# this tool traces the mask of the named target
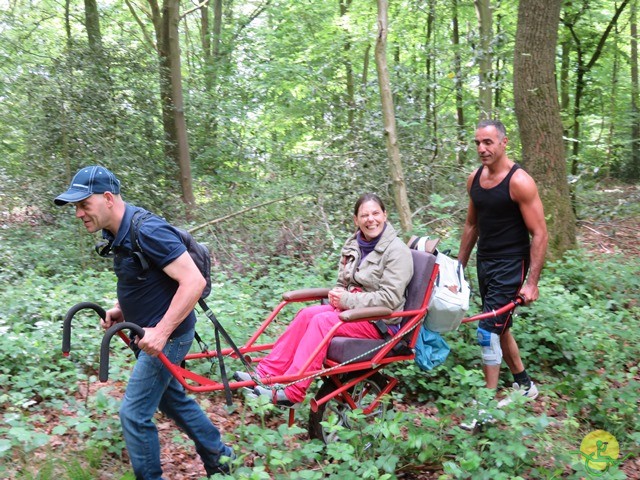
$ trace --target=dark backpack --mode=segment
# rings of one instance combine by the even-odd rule
[[[183,229],[174,227],[178,232],[182,242],[206,281],[206,285],[198,302],[204,313],[214,325],[217,357],[228,407],[232,405],[232,395],[224,363],[224,357],[221,346],[220,337],[221,335],[234,352],[237,358],[241,360],[247,369],[253,368],[215,316],[204,300],[211,293],[211,282],[210,271],[211,263],[209,250],[206,246],[196,241],[190,233]],[[129,232],[132,249],[120,249],[120,254],[130,254],[138,263],[141,269],[140,279],[143,279],[149,269],[149,264],[138,241],[138,232],[142,223],[154,214],[144,210],[137,210],[132,217]],[[102,242],[95,246],[96,252],[103,257],[109,257],[115,253],[111,251],[112,243]],[[194,337],[201,347],[204,354],[208,351],[207,345],[203,342],[198,333],[194,331]]]
[[[178,232],[181,240],[192,259],[206,281],[206,285],[200,298],[203,299],[208,297],[211,291],[211,278],[210,273],[211,265],[211,261],[209,249],[204,245],[196,241],[194,237],[187,231],[178,227],[174,227]],[[136,211],[131,220],[129,235],[132,247],[131,255],[134,256],[142,269],[140,277],[144,278],[149,268],[149,264],[138,241],[138,232],[142,224],[153,215],[150,211]]]

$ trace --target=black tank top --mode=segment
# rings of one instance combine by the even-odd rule
[[[496,186],[487,189],[480,186],[480,178],[484,165],[479,168],[473,180],[470,192],[470,196],[477,213],[477,223],[479,236],[477,244],[477,258],[483,258],[510,257],[529,258],[530,242],[529,234],[520,211],[518,204],[511,199],[509,191],[509,181],[517,169],[521,168],[518,164],[514,164],[507,176]]]

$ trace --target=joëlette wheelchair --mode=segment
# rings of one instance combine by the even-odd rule
[[[414,267],[413,276],[407,288],[404,310],[396,312],[384,307],[370,307],[344,311],[340,315],[342,322],[360,322],[401,317],[401,327],[396,335],[382,339],[363,339],[335,336],[339,325],[335,325],[312,355],[329,343],[327,355],[320,370],[309,369],[310,360],[294,375],[273,376],[258,380],[262,386],[285,385],[309,378],[321,378],[323,382],[311,402],[308,426],[309,437],[329,442],[336,438],[321,425],[333,415],[339,425],[349,427],[348,411],[359,409],[370,419],[383,416],[388,405],[388,395],[399,381],[381,371],[394,362],[413,360],[415,355],[413,350],[431,297],[438,272],[435,255],[424,251],[411,250]],[[328,297],[329,288],[312,288],[287,292],[282,296],[282,300],[245,343],[239,347],[231,340],[204,301],[200,301],[200,305],[216,327],[216,349],[188,354],[181,365],[174,365],[161,353],[158,358],[188,392],[226,392],[227,404],[231,405],[230,391],[256,386],[256,380],[228,381],[223,358],[234,358],[242,361],[247,369],[273,348],[273,342],[258,343],[285,306],[293,303],[322,301]],[[117,334],[127,345],[131,345],[131,338],[123,330],[129,330],[131,334],[143,338],[144,330],[136,324],[125,322],[113,325],[105,332],[101,345],[99,379],[104,382],[108,380],[110,341]],[[93,310],[103,319],[106,315],[105,310],[94,303],[84,302],[71,307],[64,320],[62,349],[65,357],[70,351],[71,323],[75,315],[83,309]],[[195,361],[219,359],[219,369],[223,380],[215,380],[186,368]],[[519,303],[515,301],[499,310],[464,319],[465,323],[513,309]],[[221,348],[218,336],[218,327],[231,347]],[[289,410],[289,425],[293,424],[294,410]]]
[[[347,411],[361,409],[366,417],[383,416],[386,406],[386,397],[399,382],[381,371],[387,365],[400,361],[412,360],[420,325],[426,313],[438,270],[434,254],[411,249],[414,266],[414,274],[407,288],[404,311],[394,312],[384,307],[370,307],[344,311],[339,315],[343,322],[375,321],[380,319],[401,318],[401,327],[396,335],[383,339],[362,339],[334,336],[339,324],[333,328],[318,347],[318,351],[328,343],[329,347],[322,369],[313,371],[306,363],[296,375],[274,376],[259,380],[262,385],[285,385],[307,378],[321,378],[323,382],[310,404],[310,411],[308,428],[310,437],[331,441],[321,424],[332,413],[338,414],[338,422],[348,426]],[[174,365],[161,353],[158,358],[188,392],[213,392],[255,387],[256,381],[227,381],[222,362],[220,367],[224,382],[189,370],[189,365],[198,360],[229,357],[241,360],[246,365],[257,362],[273,348],[273,342],[263,343],[263,335],[285,307],[290,304],[305,302],[319,302],[327,298],[329,288],[313,288],[291,291],[284,294],[281,301],[243,345],[220,348],[220,342],[216,343],[216,349],[187,354],[182,365]],[[110,340],[117,334],[128,346],[132,341],[125,331],[141,338],[145,331],[137,325],[129,322],[114,324],[105,332],[101,345],[99,379],[104,382],[108,379]],[[63,355],[70,355],[71,321],[80,310],[92,309],[103,319],[106,315],[105,309],[93,303],[84,302],[73,306],[67,313],[63,325]],[[289,413],[289,423],[293,423],[294,413],[292,409]],[[213,322],[209,308],[205,312]]]

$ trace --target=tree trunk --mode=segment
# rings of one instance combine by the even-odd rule
[[[164,136],[163,146],[165,158],[178,162],[177,145],[177,141],[175,129],[174,112],[171,94],[170,69],[168,51],[168,39],[165,27],[165,22],[163,16],[163,12],[160,8],[157,0],[148,0],[151,9],[153,25],[156,36],[156,46],[158,54],[159,64],[159,81],[162,115],[162,120]]]
[[[201,34],[204,59],[205,90],[212,103],[208,111],[205,115],[204,136],[210,146],[214,146],[217,142],[218,124],[217,105],[215,97],[215,88],[217,81],[217,69],[220,68],[219,62],[220,58],[220,48],[222,29],[222,0],[215,0],[213,4],[213,29],[210,31],[209,16],[209,9],[208,2],[201,7]]]
[[[598,60],[602,53],[607,39],[622,12],[630,0],[623,0],[621,4],[617,7],[614,15],[599,40],[590,60],[585,65],[584,58],[584,53],[581,42],[576,33],[572,23],[564,22],[571,32],[576,46],[577,62],[577,75],[574,99],[573,122],[573,146],[571,164],[571,172],[573,176],[578,174],[580,142],[581,103],[584,91],[587,86],[587,77],[591,70]]]
[[[94,80],[94,89],[90,100],[92,105],[93,112],[103,117],[105,121],[99,126],[104,129],[101,134],[105,140],[113,137],[118,120],[116,115],[112,113],[109,107],[113,102],[113,83],[110,72],[110,63],[108,53],[104,50],[102,40],[99,10],[96,0],[85,0],[85,24],[89,47],[92,54],[90,61],[92,65],[91,73]]]
[[[352,132],[355,126],[355,109],[356,105],[355,98],[355,83],[353,67],[349,57],[351,49],[351,42],[349,38],[349,32],[345,28],[344,33],[343,49],[344,55],[343,63],[345,67],[346,85],[346,93],[347,121],[348,128]],[[339,6],[340,16],[344,18],[348,14],[352,0],[339,0]]]
[[[435,1],[429,0],[427,7],[428,11],[427,21],[426,42],[425,49],[427,53],[426,55],[425,72],[427,82],[426,95],[426,103],[427,135],[430,140],[433,149],[432,154],[433,158],[437,157],[438,151],[438,144],[437,113],[436,106],[437,102],[436,95],[437,94],[436,85],[438,84],[436,70],[436,64],[434,52],[436,51],[434,26],[435,24]]]
[[[210,75],[209,67],[212,63],[211,58],[212,57],[210,24],[209,23],[209,3],[205,2],[200,8],[200,37],[202,50],[203,60],[205,66],[204,70],[205,74],[205,90],[209,85],[209,73]]]
[[[357,119],[353,121],[357,125],[362,125],[362,120],[365,110],[368,96],[365,93],[367,89],[369,68],[370,62],[371,44],[367,44],[363,54],[363,64],[358,97],[356,101],[357,107],[356,111]]]
[[[493,41],[492,50],[498,52],[495,56],[495,67],[490,78],[494,89],[493,92],[493,110],[499,112],[502,107],[502,91],[503,91],[501,74],[502,66],[506,62],[501,50],[497,44]],[[502,28],[502,22],[503,16],[497,13],[496,20],[496,39],[500,39],[503,35]],[[500,0],[497,0],[496,11],[500,13],[501,5]]]
[[[492,63],[491,45],[493,36],[492,15],[490,0],[474,0],[479,26],[480,45],[478,49],[479,67],[479,119],[492,118],[492,87],[491,83]]]
[[[180,182],[183,200],[187,206],[187,215],[195,204],[195,198],[193,193],[189,147],[183,97],[180,50],[179,41],[179,25],[180,17],[179,8],[180,0],[166,0],[163,11],[164,25],[166,32],[168,52],[169,78],[172,106],[174,113],[174,127],[177,144],[177,162],[179,166]]]
[[[576,242],[575,223],[566,176],[566,167],[563,143],[563,132],[554,70],[558,28],[562,0],[519,0],[514,65],[514,99],[522,146],[522,161],[538,185],[548,221],[549,239],[549,258],[558,259],[565,251],[574,247]]]
[[[452,41],[454,49],[453,55],[455,100],[456,106],[456,129],[457,135],[456,156],[458,165],[462,168],[464,166],[466,158],[466,147],[468,143],[465,130],[464,117],[463,88],[463,81],[462,62],[460,52],[460,42],[458,12],[458,0],[452,0]]]
[[[64,9],[64,19],[65,31],[66,35],[65,35],[67,47],[69,50],[72,48],[73,44],[71,29],[70,12],[70,0],[65,0]]]
[[[363,68],[361,80],[361,88],[364,93],[367,86],[368,80],[368,72],[370,60],[371,45],[367,43],[363,57]]]
[[[186,206],[188,217],[195,202],[193,193],[186,122],[183,103],[178,24],[179,20],[179,0],[164,0],[161,11],[156,0],[148,0],[152,13],[152,17],[156,34],[158,48],[163,128],[165,135],[164,141],[165,157],[175,162],[179,168],[179,181],[182,193],[182,198]]]
[[[96,0],[84,0],[85,8],[85,20],[89,46],[91,50],[101,56],[103,52],[102,47],[102,40],[98,7]]]
[[[615,139],[617,123],[616,121],[617,101],[619,89],[620,55],[620,50],[617,43],[617,39],[620,33],[616,30],[613,40],[613,59],[609,98],[609,111],[602,117],[603,129],[608,122],[608,133],[606,141],[606,156],[603,163],[602,173],[608,177],[611,166],[616,160],[619,153],[619,144]]]
[[[384,133],[386,141],[395,205],[399,215],[401,229],[407,237],[412,231],[411,211],[409,204],[400,156],[397,136],[394,106],[391,90],[386,57],[386,49],[388,26],[388,0],[377,0],[378,14],[378,33],[375,50],[375,55],[378,77],[381,99],[384,128]]]
[[[631,6],[630,35],[631,37],[631,56],[630,60],[631,66],[631,85],[632,97],[631,101],[632,113],[631,119],[632,123],[631,132],[631,150],[632,148],[631,162],[628,175],[628,180],[638,180],[640,177],[640,114],[638,106],[639,84],[638,61],[638,44],[637,17],[637,2],[634,0]]]

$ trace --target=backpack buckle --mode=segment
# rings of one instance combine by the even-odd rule
[[[97,243],[94,248],[98,255],[104,258],[110,258],[115,256],[115,254],[112,250],[112,242],[106,241],[108,240],[104,240]]]

